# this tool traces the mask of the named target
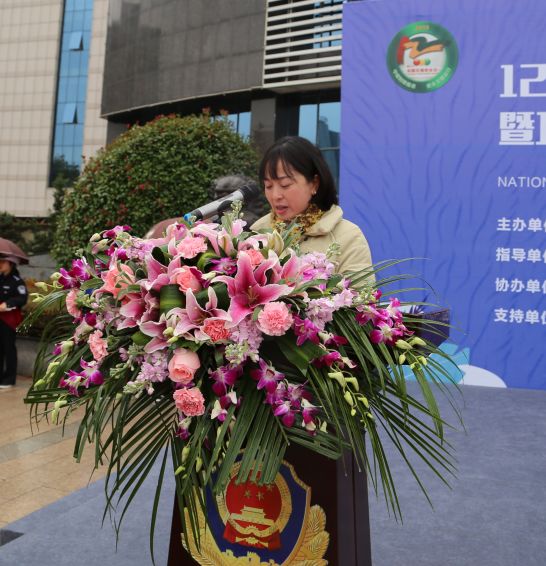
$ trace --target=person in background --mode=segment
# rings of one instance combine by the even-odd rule
[[[371,267],[372,263],[370,248],[362,232],[358,226],[343,218],[343,211],[338,205],[337,191],[330,171],[319,149],[306,139],[298,136],[289,136],[276,141],[266,152],[261,162],[259,174],[260,180],[264,187],[265,196],[271,207],[271,213],[261,218],[251,226],[253,230],[269,229],[295,223],[295,239],[302,253],[315,252],[326,253],[331,244],[338,244],[340,254],[332,259],[338,273],[356,272]]]
[[[240,175],[231,175],[229,176],[221,177],[215,180],[213,186],[213,193],[212,198],[215,200],[227,196],[243,186],[257,186],[256,180]],[[247,226],[249,227],[260,218],[263,213],[265,203],[261,196],[244,203],[241,211],[243,215],[243,220],[247,221]]]
[[[21,309],[26,304],[28,295],[26,286],[17,269],[15,259],[8,256],[0,256],[0,389],[7,389],[13,387],[16,381],[17,369],[16,330],[23,317]]]
[[[216,200],[229,195],[236,190],[246,185],[256,185],[256,181],[241,175],[231,175],[218,178],[213,183],[211,190],[211,200]],[[242,213],[248,227],[261,216],[264,207],[264,203],[261,198],[243,204]],[[172,224],[180,221],[180,217],[163,220],[156,224],[145,234],[144,238],[157,238],[162,237],[167,227]],[[211,220],[216,222],[216,219]]]

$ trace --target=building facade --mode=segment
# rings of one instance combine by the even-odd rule
[[[206,106],[214,115],[226,110],[238,132],[251,136],[261,150],[283,135],[299,134],[319,145],[337,178],[339,163],[340,97],[342,21],[342,0],[110,0],[102,105],[102,114],[108,121],[108,138],[113,139],[131,123],[148,121],[159,114],[200,112]]]
[[[0,210],[17,216],[38,217],[47,216],[51,211],[54,183],[64,178],[70,180],[77,174],[85,158],[93,155],[106,141],[106,121],[100,115],[107,22],[108,0],[4,0],[0,5],[0,114],[3,126],[0,132]]]

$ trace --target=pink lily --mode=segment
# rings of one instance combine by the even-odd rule
[[[174,336],[184,336],[190,340],[205,341],[210,341],[210,336],[202,329],[205,320],[211,321],[218,320],[231,323],[231,318],[226,311],[217,308],[217,297],[212,285],[208,289],[208,301],[203,309],[199,304],[192,290],[188,289],[185,294],[186,298],[186,305],[184,309],[173,309],[177,311],[178,319],[174,329]],[[195,331],[192,335],[187,333],[191,331]]]
[[[238,271],[235,277],[223,276],[216,277],[213,282],[222,282],[227,285],[231,303],[228,312],[232,319],[233,327],[254,311],[257,306],[276,300],[281,296],[289,294],[292,290],[288,285],[268,284],[266,274],[267,270],[273,266],[275,261],[271,259],[266,260],[253,272],[250,258],[247,253],[241,251],[237,264]]]
[[[166,266],[159,262],[151,254],[147,256],[145,261],[148,278],[141,281],[141,285],[148,291],[152,290],[159,291],[161,287],[170,283],[176,269],[181,268],[181,262],[179,257],[175,258]]]

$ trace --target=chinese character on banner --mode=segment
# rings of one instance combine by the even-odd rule
[[[505,278],[498,278],[497,276],[495,283],[495,288],[496,292],[507,292],[509,288],[509,283],[507,279]]]
[[[546,325],[546,311],[542,311],[541,318],[541,323],[544,325]]]
[[[540,323],[540,315],[538,311],[536,310],[527,310],[525,316],[525,322],[528,323],[532,324],[536,324]]]
[[[497,248],[496,251],[496,261],[499,262],[509,262],[510,260],[510,255],[511,249],[509,248]]]
[[[542,290],[543,294],[546,294],[546,280],[544,280],[542,286]]]
[[[510,309],[509,314],[509,322],[514,323],[520,324],[523,323],[525,314],[523,310],[519,309]]]
[[[515,293],[519,293],[523,291],[525,288],[525,286],[522,280],[516,278],[511,281],[510,287],[510,291]]]
[[[542,254],[540,249],[529,249],[527,253],[527,261],[534,262],[532,263],[541,262],[542,260]]]
[[[534,133],[535,121],[533,117],[534,112],[500,112],[500,138],[499,145],[534,145]]]
[[[511,223],[510,219],[504,217],[497,220],[497,231],[511,231]]]
[[[525,249],[521,248],[513,248],[512,251],[512,259],[517,262],[523,262],[526,258],[526,253]]]
[[[518,232],[525,230],[526,226],[526,222],[522,219],[518,217],[518,218],[513,219],[512,224],[512,230]]]
[[[494,311],[495,317],[494,322],[508,322],[507,315],[508,317],[508,310],[503,308],[495,308]]]
[[[530,218],[528,222],[528,230],[535,232],[538,232],[542,231],[542,220],[539,218]]]
[[[541,285],[539,280],[535,279],[532,279],[527,281],[526,290],[527,292],[534,293],[540,293],[541,291]]]

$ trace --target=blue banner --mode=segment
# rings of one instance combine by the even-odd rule
[[[462,331],[451,332],[455,344],[447,346],[461,364],[463,383],[546,389],[546,6],[543,0],[396,0],[349,2],[344,9],[340,196],[346,217],[361,226],[370,244],[374,261],[396,258],[419,258],[390,271],[420,274],[435,292],[423,298],[452,308],[452,323]]]

